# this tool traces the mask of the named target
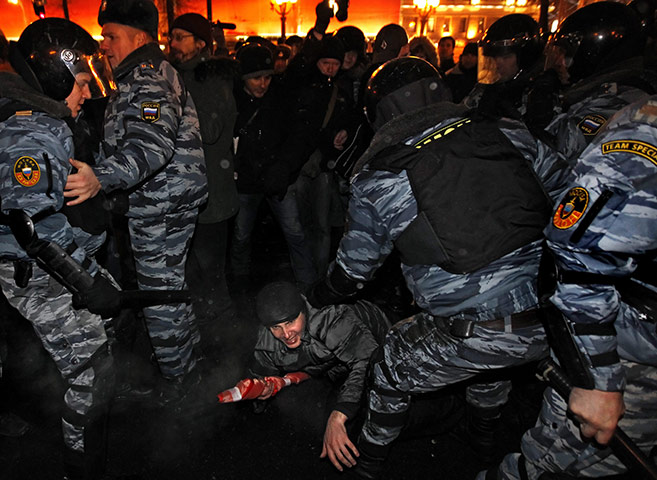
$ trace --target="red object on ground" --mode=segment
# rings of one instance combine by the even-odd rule
[[[263,379],[255,378],[248,378],[241,380],[233,387],[218,394],[219,403],[226,403],[238,401],[246,399],[255,399],[262,394],[268,384],[273,384],[273,391],[271,395],[272,397],[285,387],[294,384],[298,384],[310,378],[308,374],[301,372],[293,372],[282,377],[276,376],[268,376]]]

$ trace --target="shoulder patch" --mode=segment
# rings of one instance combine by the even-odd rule
[[[644,157],[657,166],[657,147],[651,144],[644,142],[632,140],[613,140],[615,141],[606,142],[601,145],[602,154],[607,154],[617,152],[622,152],[635,154]]]
[[[589,193],[584,187],[574,187],[568,191],[561,201],[553,217],[553,225],[559,229],[567,229],[576,224],[583,215],[589,203]]]
[[[159,120],[160,116],[160,103],[156,102],[143,102],[141,105],[141,116],[142,120],[150,123],[154,123],[155,121]]]
[[[35,185],[39,182],[41,174],[40,168],[37,162],[32,157],[26,156],[21,156],[16,162],[14,166],[14,176],[20,185],[27,187],[31,187]]]
[[[608,120],[601,115],[595,114],[590,114],[592,115],[587,115],[578,123],[578,127],[585,136],[595,136],[606,122]]]
[[[641,123],[646,123],[657,127],[657,101],[648,101],[640,108],[636,111],[632,119],[633,121]]]

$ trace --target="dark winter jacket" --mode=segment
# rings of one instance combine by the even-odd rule
[[[301,344],[298,348],[290,349],[274,337],[268,328],[261,327],[255,349],[251,373],[256,376],[281,375],[291,372],[302,371],[314,376],[327,376],[332,381],[344,380],[339,392],[335,409],[342,412],[349,418],[353,418],[358,408],[363,393],[367,368],[371,354],[383,341],[390,326],[389,321],[384,312],[370,302],[360,301],[352,305],[337,305],[316,309],[308,304],[308,312],[305,330],[301,337]]]
[[[239,138],[235,159],[235,166],[237,173],[237,188],[239,192],[248,194],[263,193],[269,195],[284,194],[289,184],[289,167],[281,160],[281,149],[289,133],[289,116],[290,106],[277,84],[272,83],[263,98],[256,98],[247,93],[240,82],[235,92],[238,114],[234,129],[234,136]]]
[[[332,159],[336,159],[340,152],[333,147],[333,139],[340,130],[346,130],[351,138],[357,127],[359,119],[355,112],[350,92],[343,91],[336,82],[322,74],[315,67],[315,72],[299,90],[294,103],[294,115],[291,128],[292,132],[282,150],[282,156],[285,162],[290,166],[293,178],[296,179],[301,168],[315,150],[319,149],[322,154],[324,164]],[[327,118],[330,102],[335,89],[336,99],[333,110]]]
[[[208,201],[199,214],[199,223],[209,224],[223,221],[235,215],[239,207],[234,177],[232,146],[233,129],[237,114],[236,105],[233,95],[233,75],[237,69],[236,62],[226,59],[208,59],[200,55],[188,61],[174,66],[181,74],[186,87],[193,99],[198,113],[208,182]]]

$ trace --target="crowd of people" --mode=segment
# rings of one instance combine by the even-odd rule
[[[0,37],[0,284],[6,302],[31,324],[66,384],[61,420],[66,479],[103,479],[108,409],[118,395],[139,398],[174,411],[192,402],[222,340],[218,323],[239,317],[235,294],[253,301],[260,327],[247,376],[265,380],[266,387],[252,404],[257,411],[276,394],[286,373],[329,377],[336,390],[326,422],[322,452],[343,476],[378,479],[420,393],[439,393],[461,383],[466,407],[466,434],[474,451],[491,467],[477,479],[600,478],[627,472],[644,475],[608,444],[620,427],[652,463],[657,453],[657,355],[655,253],[657,246],[657,92],[655,4],[645,0],[626,4],[602,1],[580,8],[563,21],[548,41],[532,16],[509,14],[492,23],[478,43],[466,43],[456,63],[454,37],[443,37],[437,47],[424,36],[410,38],[400,24],[383,25],[371,45],[357,26],[328,27],[348,19],[348,1],[317,3],[315,24],[306,36],[271,41],[255,35],[228,49],[221,27],[197,13],[185,13],[172,20],[165,54],[158,43],[159,13],[152,0],[103,0],[98,14],[103,40],[99,43],[72,21],[49,17],[30,24],[15,43]],[[502,411],[511,393],[510,368],[551,359],[556,361],[573,383],[569,397],[548,387],[537,423],[522,437],[521,450],[496,465]],[[282,232],[293,277],[266,285],[254,296],[259,270],[252,239],[265,205]],[[121,317],[143,320],[160,376],[152,385],[133,385],[120,371]],[[27,427],[18,417],[0,414],[0,433],[21,435]],[[433,404],[434,416],[449,416],[455,400],[448,393]],[[393,298],[374,294],[367,286],[377,281],[395,286]]]

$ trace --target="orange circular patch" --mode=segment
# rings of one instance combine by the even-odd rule
[[[559,229],[567,229],[576,224],[583,215],[588,205],[589,197],[587,190],[582,187],[573,187],[563,198],[553,217],[553,225]]]
[[[41,174],[39,165],[32,157],[24,156],[17,160],[14,166],[14,176],[19,183],[20,184],[26,187],[31,187],[35,185],[39,182]]]

